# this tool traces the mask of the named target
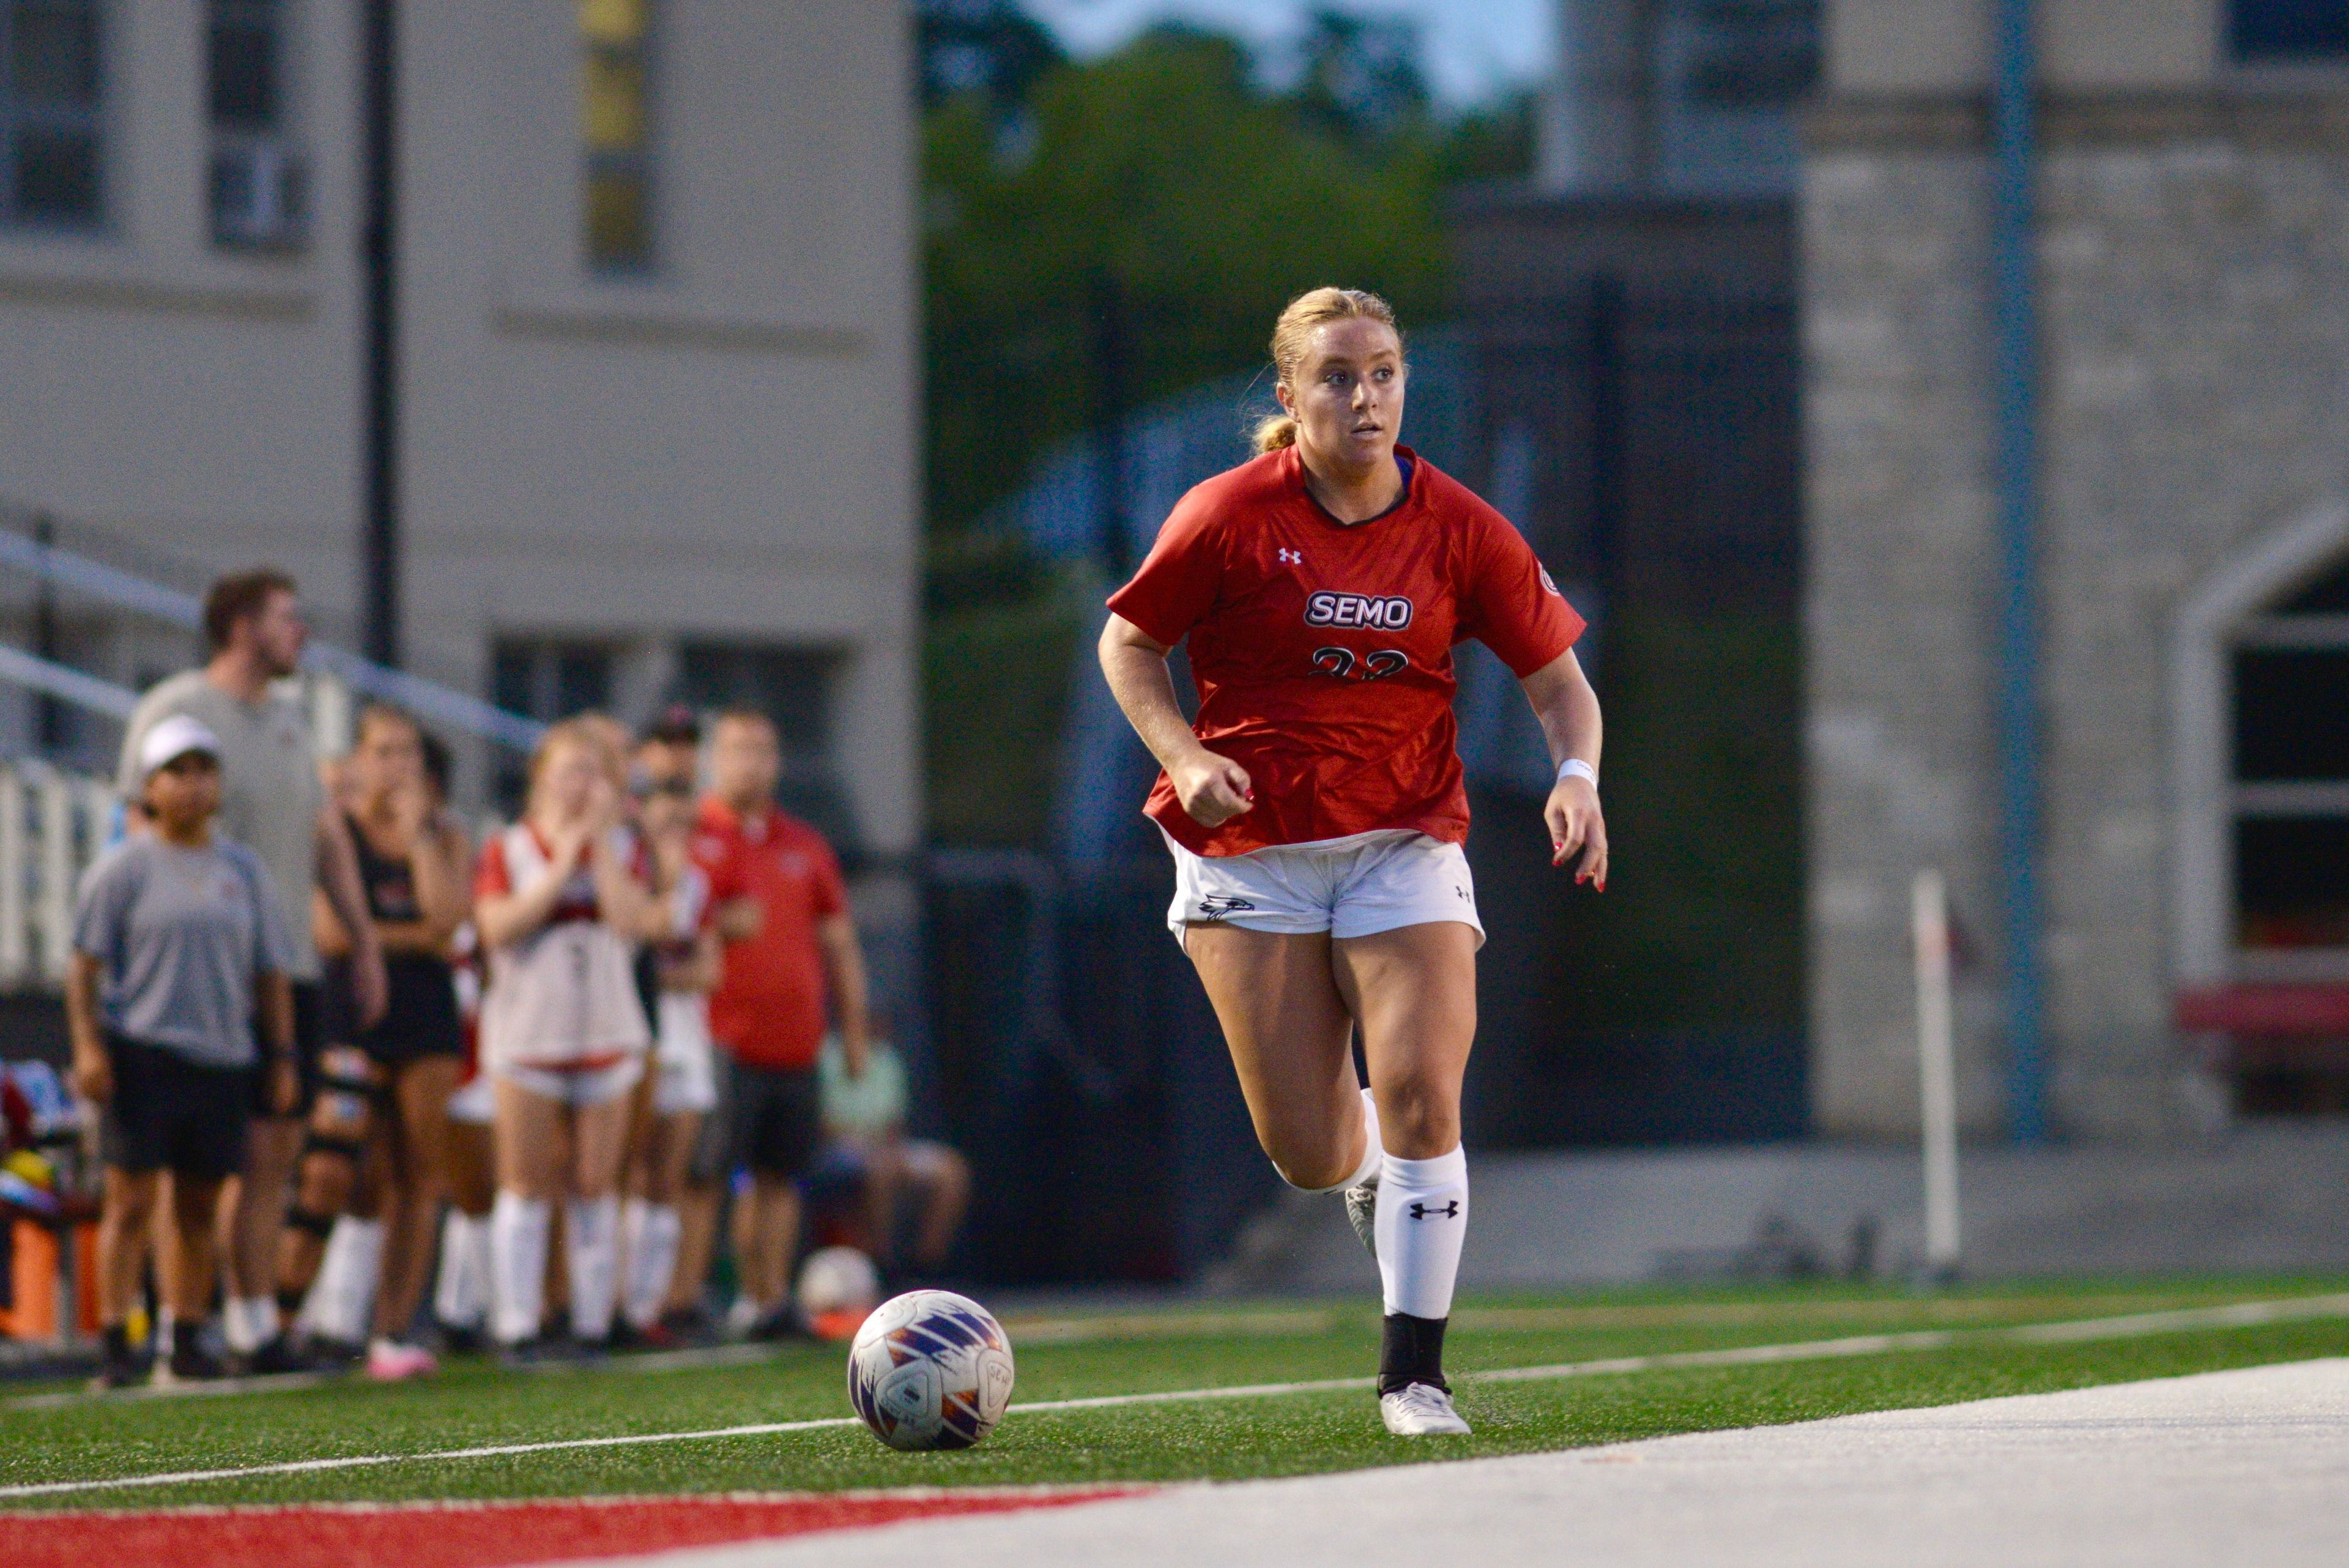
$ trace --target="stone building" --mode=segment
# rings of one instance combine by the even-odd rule
[[[419,673],[545,717],[592,704],[639,718],[667,696],[768,706],[867,848],[903,853],[919,839],[917,426],[910,28],[904,6],[843,0],[534,0],[526,5],[404,0],[397,7],[400,585],[407,661]],[[361,3],[357,0],[11,0],[0,5],[0,507],[10,528],[46,515],[64,542],[186,589],[222,568],[269,560],[293,569],[328,634],[355,635],[362,590]],[[186,659],[185,645],[67,603],[63,653],[84,669],[136,685]],[[0,607],[22,644],[26,588],[5,580]],[[0,712],[0,751],[26,749],[25,725]]]
[[[2247,0],[2047,0],[2038,7],[2042,101],[2035,275],[2040,317],[2043,864],[2050,1116],[2059,1137],[2167,1137],[2262,1106],[2301,1104],[2329,1074],[2323,1053],[2261,1064],[2178,1029],[2179,994],[2220,987],[2325,1007],[2349,978],[2349,10]],[[1961,1004],[1963,1116],[1982,1134],[2004,1124],[2006,1051],[2000,1014],[1999,600],[1985,111],[1990,24],[1985,0],[1828,0],[1824,86],[1808,115],[1800,198],[1806,380],[1812,1101],[1826,1135],[1896,1135],[1913,1128],[1917,1096],[1906,894],[1917,867],[1943,867],[1982,961]]]

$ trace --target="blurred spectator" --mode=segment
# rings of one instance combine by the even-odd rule
[[[852,1079],[864,1072],[866,1052],[865,985],[862,954],[835,856],[816,831],[781,811],[772,798],[781,773],[781,740],[771,719],[754,711],[733,711],[719,720],[711,746],[712,793],[702,802],[695,856],[709,872],[719,934],[724,940],[722,981],[710,1001],[711,1032],[731,1058],[726,1111],[730,1171],[748,1168],[750,1187],[735,1202],[733,1234],[742,1288],[729,1323],[736,1331],[770,1337],[791,1330],[789,1282],[801,1222],[796,1180],[812,1161],[821,1130],[815,1065],[827,1026],[827,1000],[837,1013],[845,1074]]]
[[[636,1336],[657,1341],[669,1337],[662,1326],[683,1241],[680,1205],[703,1120],[718,1103],[707,997],[720,975],[718,940],[711,927],[709,875],[690,858],[695,814],[691,775],[657,767],[640,767],[636,774],[640,826],[650,852],[655,890],[674,916],[672,935],[647,948],[653,967],[655,1044],[653,1082],[632,1158],[622,1227],[626,1249],[623,1320]]]
[[[413,717],[378,703],[362,710],[349,767],[357,803],[347,819],[377,937],[388,958],[389,1005],[375,1025],[353,1033],[380,1078],[372,1158],[380,1169],[385,1242],[380,1284],[374,1295],[367,1373],[385,1381],[429,1373],[434,1358],[407,1336],[430,1273],[447,1160],[448,1104],[464,1071],[464,1042],[448,950],[456,930],[470,913],[470,846],[462,828],[445,811],[426,770],[422,732]],[[351,941],[330,910],[321,909],[321,943],[329,961],[327,997],[347,996]]]
[[[675,1199],[678,1219],[678,1252],[660,1320],[673,1332],[691,1334],[706,1330],[704,1295],[723,1210],[727,1128],[723,1110],[730,1062],[713,1050],[711,1105],[701,1116]],[[689,798],[698,791],[702,732],[693,709],[675,703],[657,716],[636,752],[634,778],[639,791],[684,789]]]
[[[191,717],[217,737],[220,831],[261,857],[290,944],[285,971],[292,983],[295,1051],[301,1088],[292,1107],[262,1106],[248,1137],[227,1231],[225,1325],[230,1347],[260,1371],[293,1364],[279,1328],[276,1269],[289,1181],[301,1146],[322,1043],[321,966],[307,920],[313,886],[323,889],[339,917],[358,934],[351,964],[356,1011],[363,1025],[383,1012],[387,983],[382,955],[367,920],[356,856],[341,817],[324,802],[308,723],[298,705],[272,692],[272,683],[297,672],[307,633],[290,577],[264,568],[221,577],[207,594],[202,619],[212,658],[204,668],[170,678],[144,695],[129,722],[118,782],[126,801],[138,804],[146,782],[139,761],[147,732],[171,715]]]
[[[138,1372],[125,1329],[162,1171],[171,1171],[171,1243],[160,1249],[164,1296],[175,1320],[167,1360],[158,1363],[158,1380],[215,1378],[225,1370],[199,1341],[212,1287],[214,1230],[222,1185],[243,1159],[248,1116],[256,1108],[282,1118],[296,1099],[287,925],[259,857],[213,831],[222,794],[219,740],[204,725],[181,713],[147,726],[135,759],[149,831],[120,842],[91,868],[78,899],[67,1003],[78,1089],[103,1110],[104,1204],[98,1240],[98,1285],[106,1348],[99,1385],[120,1387]],[[265,1070],[254,1036],[256,1017],[268,1051]]]
[[[865,1225],[875,1262],[888,1273],[935,1277],[946,1268],[970,1199],[970,1171],[965,1157],[947,1144],[906,1137],[907,1078],[895,1045],[877,1032],[868,1046],[865,1071],[856,1078],[848,1075],[838,1040],[827,1038],[819,1064],[823,1118],[828,1144],[822,1164],[826,1172],[854,1178],[862,1187]],[[909,1220],[913,1232],[912,1250],[901,1259],[897,1247],[902,1228]]]
[[[554,1200],[566,1197],[564,1234],[572,1334],[581,1344],[596,1345],[608,1336],[619,1282],[618,1181],[650,1031],[632,978],[634,944],[668,934],[668,914],[647,888],[641,844],[622,826],[616,757],[602,729],[572,720],[550,729],[533,755],[524,818],[490,841],[476,877],[474,916],[489,965],[480,1023],[481,1054],[493,1078],[498,1189],[492,1221],[495,1334],[502,1346],[518,1354],[542,1332]]]

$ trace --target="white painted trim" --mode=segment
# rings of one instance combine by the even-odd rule
[[[2323,650],[2349,648],[2349,615],[2259,616],[2239,625],[2232,639],[2236,646],[2264,649]]]
[[[2232,791],[2234,815],[2240,816],[2296,817],[2349,816],[2349,780],[2323,780],[2238,784]]]
[[[2230,978],[2234,877],[2229,745],[2232,715],[2226,655],[2240,625],[2333,565],[2349,547],[2349,505],[2335,503],[2307,514],[2235,558],[2187,598],[2179,613],[2172,662],[2173,892],[2171,909],[2174,980],[2184,985],[2216,984]]]

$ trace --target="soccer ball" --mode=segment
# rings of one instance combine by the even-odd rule
[[[854,1334],[879,1300],[880,1281],[876,1271],[867,1255],[850,1246],[833,1246],[812,1252],[801,1269],[796,1297],[808,1326],[820,1339],[845,1340]]]
[[[1008,1406],[1014,1380],[1013,1356],[1008,1338],[998,1321],[979,1304],[951,1292],[926,1290],[898,1295],[873,1312],[857,1333],[851,1350],[847,1376],[850,1404],[883,1443],[902,1450],[960,1449],[976,1445],[999,1423]]]

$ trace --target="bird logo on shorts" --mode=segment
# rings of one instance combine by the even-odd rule
[[[1202,898],[1198,906],[1202,919],[1207,921],[1215,921],[1233,913],[1251,911],[1257,908],[1251,901],[1238,897],[1221,895],[1209,895]]]

